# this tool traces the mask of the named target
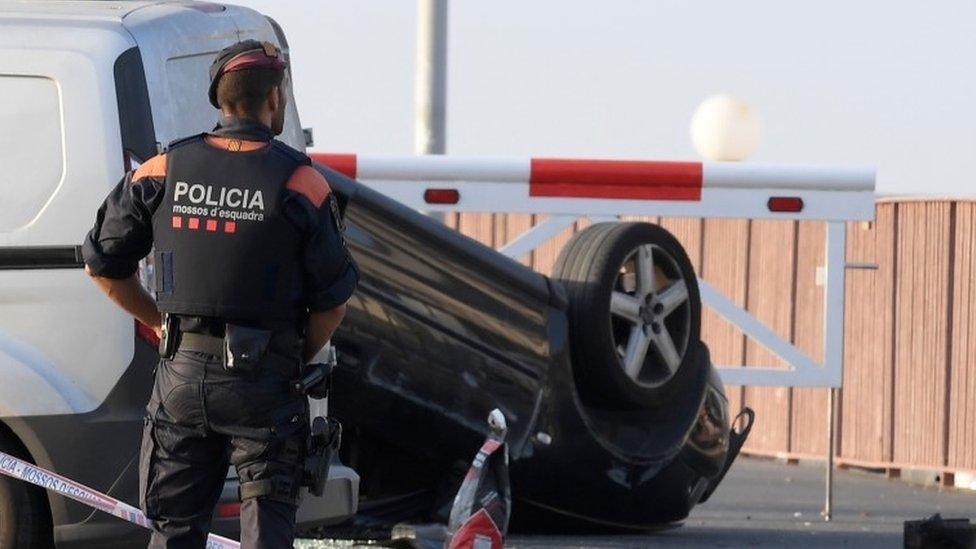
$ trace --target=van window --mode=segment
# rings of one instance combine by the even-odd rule
[[[209,102],[207,92],[209,85],[209,68],[217,52],[206,53],[168,59],[166,68],[170,99],[173,103],[171,111],[174,116],[175,138],[192,135],[211,130],[217,122],[219,113]]]
[[[9,232],[29,224],[40,212],[59,187],[63,176],[63,129],[61,119],[61,98],[56,82],[48,78],[18,75],[0,74],[0,137],[0,232]]]
[[[114,72],[119,113],[119,119],[123,149],[130,153],[132,159],[146,160],[156,155],[157,151],[155,132],[144,68],[139,47],[133,47],[123,52],[115,61]]]

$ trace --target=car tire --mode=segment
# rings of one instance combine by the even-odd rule
[[[685,359],[700,338],[701,305],[697,279],[688,256],[676,238],[663,228],[655,224],[623,222],[595,224],[574,235],[563,249],[553,269],[553,277],[565,286],[569,300],[570,347],[577,390],[584,403],[602,408],[633,409],[651,407],[664,402],[696,375],[693,370],[704,367],[700,361]]]
[[[7,549],[46,549],[54,546],[53,532],[46,494],[42,488],[8,476],[0,474],[0,547]],[[22,459],[29,459],[22,446],[8,436],[0,432],[0,451]]]

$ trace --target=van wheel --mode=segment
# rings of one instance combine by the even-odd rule
[[[5,475],[0,474],[0,547],[15,549],[39,549],[53,547],[53,529],[45,491],[39,487]],[[0,451],[25,460],[29,458],[21,445],[0,432]]]
[[[657,405],[677,393],[702,365],[698,360],[685,360],[700,338],[701,304],[697,280],[687,254],[675,237],[662,227],[647,223],[599,223],[576,234],[564,247],[553,270],[553,277],[565,285],[569,299],[569,317],[573,371],[578,391],[584,402],[603,408],[634,409]]]

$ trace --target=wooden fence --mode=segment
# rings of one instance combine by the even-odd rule
[[[891,469],[927,469],[947,472],[976,471],[976,200],[879,200],[876,222],[848,225],[847,261],[877,264],[878,269],[847,271],[844,387],[838,393],[836,454],[840,463]],[[817,267],[823,264],[825,226],[820,222],[760,220],[710,220],[634,217],[663,225],[681,239],[699,275],[818,361],[822,360],[823,293],[816,276]],[[756,410],[756,424],[745,451],[796,458],[825,457],[827,389],[742,387],[730,386],[728,392],[733,410],[747,404]],[[782,361],[705,307],[702,333],[716,364],[782,365]],[[450,214],[446,223],[493,247],[499,247],[544,217],[524,214]],[[565,240],[588,223],[581,221],[524,258],[523,262],[548,275]]]

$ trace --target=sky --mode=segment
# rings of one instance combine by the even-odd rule
[[[749,161],[877,167],[879,194],[976,195],[976,1],[954,0],[930,3],[900,0],[785,2],[778,0],[599,0],[452,0],[449,11],[447,154],[662,159],[697,159],[688,131],[695,108],[708,97],[723,92],[751,104],[759,113],[763,129],[761,143]],[[413,154],[416,3],[412,0],[236,0],[275,18],[285,30],[291,49],[296,99],[303,125],[315,128],[315,150],[380,154]]]

